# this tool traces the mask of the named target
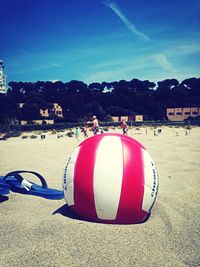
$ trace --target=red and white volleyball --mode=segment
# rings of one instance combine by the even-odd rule
[[[94,136],[87,139],[80,144],[74,151],[72,155],[69,159],[64,174],[63,185],[65,197],[68,206],[78,215],[90,220],[100,222],[122,224],[140,223],[146,220],[149,216],[151,210],[155,201],[158,189],[158,174],[154,163],[151,157],[142,144],[130,137],[124,135],[108,133]]]

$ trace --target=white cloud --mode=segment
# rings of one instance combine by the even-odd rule
[[[108,81],[110,82],[116,80],[116,72],[114,71],[97,71],[90,75],[85,79],[83,80],[87,83],[97,82],[101,82],[105,81],[108,82]]]
[[[177,72],[173,66],[169,61],[167,57],[164,53],[160,53],[153,56],[154,61],[158,63],[162,69],[170,74],[176,74]]]
[[[137,37],[145,41],[150,41],[150,39],[149,37],[138,30],[135,25],[132,24],[132,23],[119,8],[113,1],[107,0],[103,2],[106,6],[107,6],[118,16],[128,29],[132,31]]]
[[[21,74],[34,72],[46,70],[53,68],[55,69],[56,68],[61,68],[62,66],[62,65],[55,63],[51,63],[49,64],[41,65],[39,64],[27,67],[26,69],[24,65],[23,67],[25,68],[19,70],[19,65],[15,71],[12,72],[16,74]]]
[[[170,55],[171,56],[185,56],[193,54],[198,53],[200,52],[200,47],[199,43],[193,42],[183,42],[181,43],[177,42],[176,45],[173,46],[167,50],[166,49],[166,53]]]
[[[152,57],[148,56],[145,56],[147,57],[141,59],[137,59],[134,57],[129,57],[125,58],[122,60],[113,60],[99,63],[94,66],[91,66],[91,69],[87,70],[83,75],[82,79],[86,81],[84,82],[90,83],[95,81],[100,82],[107,81],[117,81],[122,79],[129,80],[135,78],[135,77],[143,79],[142,74],[141,76],[141,71],[147,70],[151,70],[152,66]]]
[[[122,60],[116,60],[103,62],[96,64],[93,68],[91,65],[91,70],[87,70],[89,75],[85,72],[83,77],[88,77],[84,80],[88,83],[96,81],[100,82],[105,81],[117,81],[122,79],[129,80],[136,78],[143,79],[147,79],[156,81],[171,77],[179,77],[180,73],[176,69],[169,60],[167,56],[163,53],[152,54],[150,53],[141,58],[137,58],[134,56],[125,58]]]

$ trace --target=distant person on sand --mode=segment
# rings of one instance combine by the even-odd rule
[[[92,119],[92,122],[89,122],[87,123],[90,124],[92,123],[92,130],[94,135],[96,135],[98,133],[99,129],[99,125],[97,117],[94,115]]]
[[[88,136],[87,129],[87,126],[85,125],[81,128],[81,132],[83,133],[85,140]]]
[[[128,131],[128,125],[124,119],[121,121],[121,128],[124,136],[125,135],[126,135]]]
[[[78,141],[79,139],[79,131],[78,127],[76,127],[75,132],[75,136]]]
[[[45,139],[46,138],[46,134],[44,133],[42,133],[41,136],[41,140]]]
[[[163,129],[158,129],[158,134],[161,134],[162,130]]]

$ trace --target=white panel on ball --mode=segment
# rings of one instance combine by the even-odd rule
[[[94,192],[95,204],[97,215],[99,219],[112,220],[116,219],[121,192],[123,173],[123,156],[121,138],[114,136],[105,136],[101,141],[98,147],[96,156],[94,172]]]
[[[142,148],[144,167],[144,193],[143,197],[142,210],[146,211],[150,211],[155,200],[157,194],[158,186],[158,176],[156,168],[154,163],[151,157],[147,151],[143,149]]]
[[[64,177],[65,177],[64,181],[64,185],[63,185],[65,189],[64,192],[65,197],[66,201],[69,206],[74,205],[74,175],[75,165],[77,158],[77,157],[79,153],[80,147],[77,147],[72,154],[68,161],[65,171]]]

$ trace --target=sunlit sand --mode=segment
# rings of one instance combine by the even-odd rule
[[[200,248],[200,205],[200,165],[199,161],[200,155],[200,128],[194,126],[190,132],[180,127],[161,127],[161,133],[154,136],[154,128],[147,127],[129,129],[128,134],[142,143],[151,155],[156,164],[160,179],[160,184],[157,199],[150,218],[146,223],[138,225],[110,225],[87,222],[64,216],[61,208],[65,204],[65,200],[48,200],[33,196],[18,194],[12,192],[1,200],[0,207],[0,227],[1,231],[0,266],[35,266],[64,266],[103,266],[123,266],[200,266],[199,252]],[[80,131],[79,140],[74,137],[67,137],[65,132],[59,134],[46,133],[46,138],[41,140],[39,133],[34,133],[38,137],[33,139],[29,138],[33,133],[23,133],[28,136],[25,140],[21,137],[13,138],[0,142],[0,175],[4,175],[13,170],[31,170],[42,174],[47,180],[49,187],[61,189],[64,170],[68,157],[74,149],[84,138]],[[121,129],[109,129],[110,132],[121,132]]]

